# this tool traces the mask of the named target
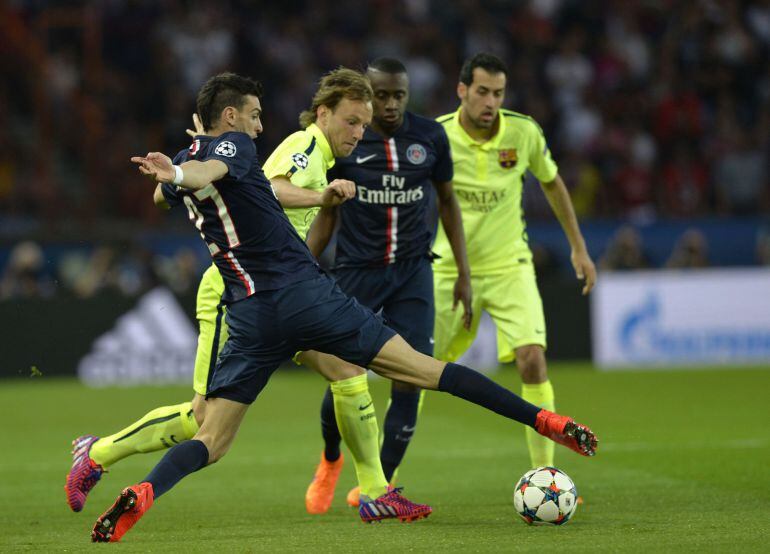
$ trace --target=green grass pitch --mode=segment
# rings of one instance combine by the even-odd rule
[[[512,552],[558,551],[597,552],[768,552],[770,541],[770,369],[601,373],[586,365],[551,364],[559,411],[591,425],[601,439],[598,456],[589,460],[558,446],[556,464],[573,478],[585,502],[565,527],[527,527],[514,512],[511,498],[514,483],[529,467],[522,426],[447,395],[430,393],[399,479],[408,497],[434,506],[432,517],[409,525],[392,522],[364,526],[343,500],[354,479],[352,462],[346,464],[332,509],[327,515],[311,517],[304,512],[304,493],[321,450],[318,415],[323,383],[320,377],[305,371],[279,371],[250,411],[232,450],[220,463],[189,477],[159,501],[120,545],[91,545],[88,536],[94,520],[113,500],[122,487],[142,479],[163,453],[132,456],[114,466],[91,493],[83,513],[69,512],[62,487],[70,462],[70,440],[83,433],[105,434],[118,430],[154,407],[186,401],[192,395],[187,387],[89,390],[75,381],[37,377],[22,381],[0,381],[1,456],[0,461],[0,551],[20,551],[221,552]],[[376,379],[371,386],[380,417],[384,411],[388,382]],[[493,375],[499,382],[518,391],[518,379],[510,368]]]

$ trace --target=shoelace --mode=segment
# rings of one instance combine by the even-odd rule
[[[415,505],[410,501],[405,498],[400,494],[404,487],[399,487],[393,489],[386,495],[385,500],[403,507],[408,509]]]

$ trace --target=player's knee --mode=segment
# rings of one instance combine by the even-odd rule
[[[365,369],[346,362],[343,362],[338,364],[330,365],[325,375],[328,380],[337,381],[356,377],[365,373]]]
[[[521,347],[516,350],[516,358],[517,366],[523,382],[530,384],[544,382],[547,378],[547,371],[544,353],[542,347],[535,345]]]
[[[303,352],[300,358],[301,362],[319,373],[325,378],[330,381],[338,381],[351,378],[356,377],[365,373],[365,369],[330,355],[313,352],[309,353]]]

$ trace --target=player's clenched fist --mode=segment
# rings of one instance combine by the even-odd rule
[[[173,167],[172,160],[167,156],[158,152],[150,152],[144,157],[132,157],[131,162],[138,164],[138,168],[141,173],[148,176],[158,182],[172,182],[175,176],[175,172]]]
[[[353,181],[342,179],[335,179],[323,190],[321,197],[321,203],[322,207],[333,207],[341,204],[355,196],[356,192],[356,187]]]

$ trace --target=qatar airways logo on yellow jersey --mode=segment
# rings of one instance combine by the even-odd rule
[[[506,189],[490,190],[468,190],[455,188],[455,192],[461,204],[461,208],[481,212],[492,212],[506,197]]]
[[[357,188],[357,197],[360,202],[371,204],[410,204],[421,200],[425,197],[422,185],[410,189],[404,190],[405,182],[406,178],[388,174],[382,175],[382,189],[374,189],[359,185]]]

